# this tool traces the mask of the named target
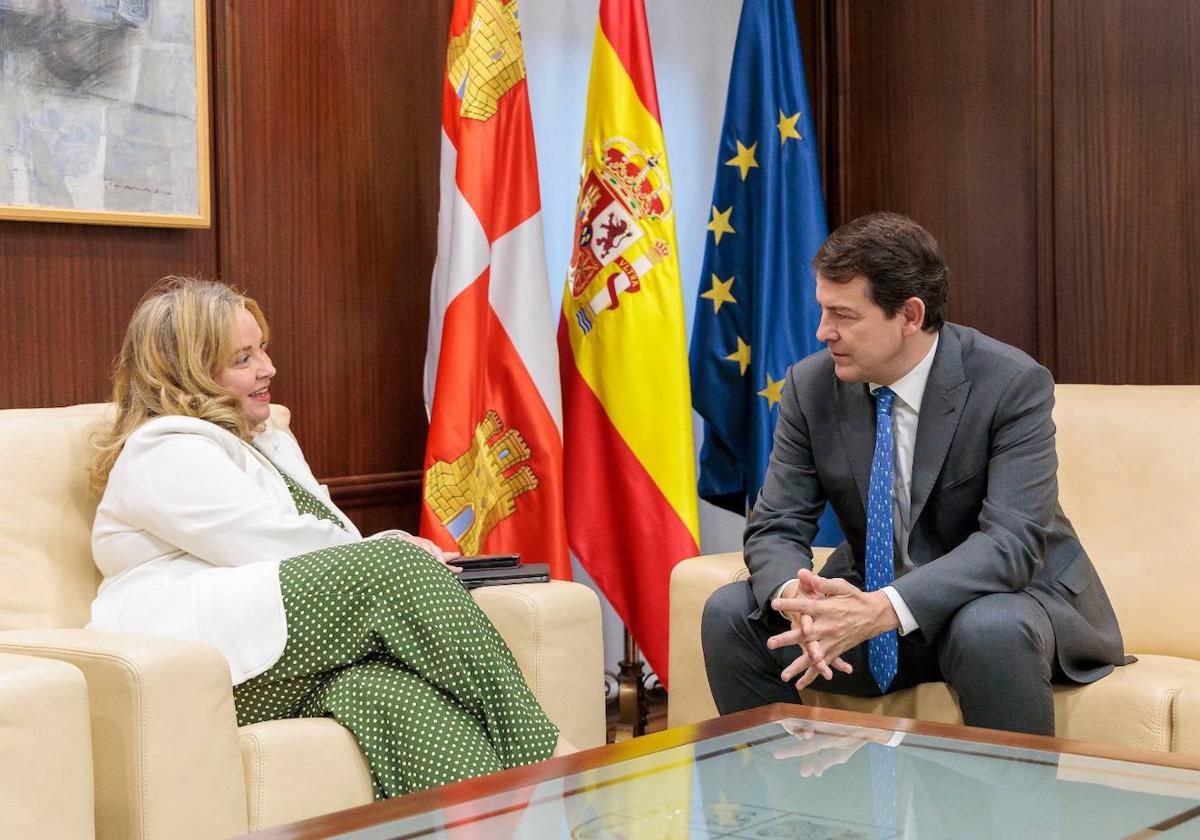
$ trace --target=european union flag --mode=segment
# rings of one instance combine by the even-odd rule
[[[816,145],[792,0],[744,0],[734,53],[714,187],[711,215],[690,351],[693,405],[705,422],[705,436],[700,458],[699,496],[719,506],[743,514],[756,498],[766,470],[786,370],[794,362],[823,347],[814,336],[820,320],[811,261],[827,233]],[[842,538],[830,508],[822,518],[817,544],[836,544]]]

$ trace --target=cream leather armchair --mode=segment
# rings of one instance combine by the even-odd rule
[[[1088,686],[1060,686],[1055,689],[1056,733],[1059,737],[1152,750],[1200,753],[1200,637],[1191,621],[1200,609],[1200,518],[1196,511],[1200,496],[1200,386],[1130,386],[1058,385],[1055,391],[1060,500],[1105,584],[1119,619],[1127,652],[1140,660]],[[669,725],[675,726],[717,716],[708,685],[699,638],[700,618],[704,603],[716,587],[747,576],[740,552],[695,558],[676,565],[671,582]],[[804,692],[804,703],[917,719],[962,723],[954,692],[945,683],[930,683],[869,700],[811,691]]]
[[[87,688],[80,670],[62,662],[21,656],[0,655],[0,837],[13,838],[43,837],[70,840],[94,837],[92,758]]]
[[[63,660],[83,672],[89,697],[95,776],[95,828],[99,838],[220,838],[369,802],[372,790],[366,764],[350,733],[330,719],[275,721],[237,729],[228,667],[215,649],[197,643],[83,630],[99,580],[90,552],[90,529],[96,503],[87,492],[88,435],[107,410],[106,405],[83,405],[64,408],[0,410],[0,582],[0,651]],[[475,597],[512,649],[536,696],[567,739],[583,749],[604,743],[605,731],[599,603],[592,591],[577,583],[553,583],[480,589]],[[276,406],[271,421],[286,429],[289,412]]]

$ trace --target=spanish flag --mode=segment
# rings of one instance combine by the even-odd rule
[[[570,579],[562,498],[561,410],[553,320],[545,262],[536,160],[516,0],[454,0],[443,90],[441,176],[437,256],[432,281],[425,375],[425,399],[430,422],[425,458],[421,533],[443,547],[468,553],[519,552],[529,562],[549,562],[554,577]]]
[[[674,204],[662,130],[643,0],[601,0],[590,78],[573,249],[564,291],[558,337],[564,412],[565,496],[569,545],[620,615],[660,678],[666,685],[669,575],[675,562],[697,554],[698,525],[687,353],[674,221]]]

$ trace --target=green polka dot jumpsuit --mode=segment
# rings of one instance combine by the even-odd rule
[[[331,716],[353,732],[371,768],[376,798],[384,798],[478,776],[548,758],[559,735],[528,688],[507,645],[452,572],[424,550],[400,539],[380,538],[303,554],[280,563],[280,580],[289,636],[282,656],[268,671],[235,687],[234,696],[239,725],[284,718]],[[324,504],[284,475],[299,512],[342,524]]]

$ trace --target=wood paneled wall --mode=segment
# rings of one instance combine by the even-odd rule
[[[435,253],[442,71],[450,5],[448,0],[364,0],[353,6],[290,0],[259,3],[215,0],[210,2],[215,216],[212,230],[190,231],[2,222],[0,238],[0,407],[55,406],[107,398],[110,365],[130,314],[144,291],[164,273],[193,273],[237,283],[261,302],[273,327],[272,354],[279,371],[272,393],[295,411],[293,423],[317,474],[329,482],[334,496],[364,529],[416,526],[425,425],[421,388],[430,278]]]
[[[1200,5],[1185,0],[796,0],[806,46],[817,59],[812,81],[822,139],[831,224],[884,208],[907,213],[928,228],[941,242],[952,271],[950,316],[1025,349],[1051,368],[1061,382],[1200,383],[1200,102]]]
[[[904,213],[924,224],[940,242],[952,271],[951,318],[981,327],[998,338],[1032,352],[1036,346],[1035,196],[1029,126],[1034,87],[1032,51],[1013,47],[1032,43],[1032,20],[1024,4],[1011,2],[939,2],[899,13],[891,3],[865,9],[862,3],[848,3],[838,9],[838,74],[834,82],[841,111],[837,116],[840,163],[833,186],[840,222],[881,208]]]
[[[215,237],[212,230],[164,230],[0,221],[0,408],[54,406],[107,399],[110,369],[130,314],[152,280],[169,273],[195,273],[210,276],[216,271]]]
[[[1059,374],[1070,381],[1200,383],[1200,6],[1193,0],[1066,0],[1052,4],[1051,44],[1052,157],[1049,166],[1053,174],[1051,233],[1053,313]]]

